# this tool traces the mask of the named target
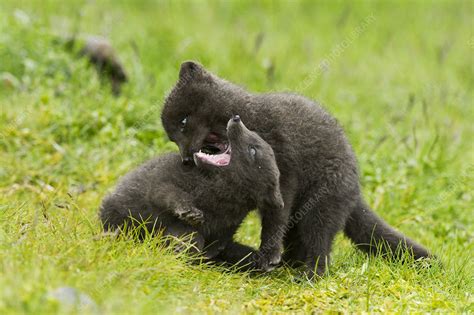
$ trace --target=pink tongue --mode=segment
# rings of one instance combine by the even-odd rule
[[[230,161],[230,154],[225,153],[217,155],[210,155],[200,152],[194,154],[203,162],[207,164],[215,165],[216,166],[229,165]]]
[[[227,165],[229,161],[229,159],[223,158],[224,159],[220,159],[215,162],[218,164],[223,165]]]
[[[211,155],[210,158],[205,159],[210,162],[210,163],[222,165],[226,165],[228,164],[230,160],[229,157],[231,156],[224,154],[222,155],[214,156],[217,158],[213,158],[215,157]]]

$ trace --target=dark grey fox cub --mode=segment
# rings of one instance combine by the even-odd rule
[[[304,262],[311,277],[315,270],[319,276],[323,274],[328,263],[332,242],[337,232],[341,230],[360,248],[368,252],[375,252],[381,243],[383,253],[398,255],[401,251],[410,250],[415,258],[429,257],[429,251],[390,227],[367,206],[360,191],[358,169],[355,155],[341,128],[335,119],[313,101],[298,95],[281,93],[257,94],[251,93],[210,73],[197,63],[186,62],[181,65],[179,81],[166,99],[162,114],[163,125],[171,140],[178,145],[184,164],[193,164],[193,154],[201,150],[211,154],[221,154],[229,140],[225,130],[228,117],[238,112],[250,129],[255,131],[272,146],[280,173],[280,186],[285,206],[282,217],[289,217],[284,243],[285,251],[283,258],[290,263]],[[223,251],[236,257],[249,253],[249,247],[234,244]],[[234,190],[242,198],[246,194]],[[227,218],[221,220],[222,225],[226,223]]]
[[[231,250],[234,245],[232,237],[247,214],[257,207],[261,215],[263,224],[260,253],[249,249],[244,260],[252,268],[267,270],[279,263],[282,249],[282,236],[278,238],[274,237],[274,229],[283,228],[287,218],[283,218],[283,202],[279,187],[279,172],[272,148],[255,133],[247,129],[236,114],[226,125],[226,136],[228,140],[220,154],[210,155],[204,152],[195,152],[193,157],[196,163],[203,163],[203,169],[183,165],[179,154],[173,153],[162,155],[144,164],[124,177],[113,192],[104,199],[100,211],[100,217],[106,231],[116,229],[127,223],[144,222],[149,231],[163,229],[165,235],[179,236],[192,235],[195,247],[200,251],[205,250],[205,256],[216,260],[235,263],[245,257],[234,257]],[[230,249],[227,255],[218,255],[226,245]],[[186,128],[186,122],[181,122],[180,128]]]

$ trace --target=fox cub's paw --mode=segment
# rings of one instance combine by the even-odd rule
[[[266,272],[272,271],[274,269],[280,264],[281,260],[281,254],[279,251],[269,252],[259,251],[255,251],[252,255],[253,266],[255,270]]]
[[[175,209],[175,212],[179,219],[180,219],[186,222],[191,225],[198,225],[203,223],[204,221],[204,215],[202,211],[192,206],[179,206],[179,207]]]

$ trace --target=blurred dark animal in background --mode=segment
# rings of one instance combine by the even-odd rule
[[[85,42],[85,46],[80,50],[80,55],[88,58],[90,62],[94,65],[97,71],[102,78],[106,78],[110,80],[112,91],[114,95],[119,95],[121,91],[121,87],[128,79],[123,66],[109,41],[104,38],[96,37],[90,37]]]
[[[102,81],[103,80],[107,80],[110,82],[113,94],[117,96],[120,95],[122,86],[128,79],[125,69],[112,45],[106,38],[95,36],[89,36],[79,40],[76,35],[74,35],[66,39],[66,49],[73,51],[78,51],[78,56],[87,58],[96,69]]]

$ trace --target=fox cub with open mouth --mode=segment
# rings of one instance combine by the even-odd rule
[[[247,129],[237,114],[227,122],[226,134],[228,141],[220,154],[211,155],[202,151],[195,152],[193,156],[194,162],[202,165],[204,169],[183,165],[179,153],[173,153],[161,155],[145,163],[122,178],[115,190],[104,199],[100,209],[100,217],[105,230],[116,230],[127,224],[131,225],[138,224],[153,232],[162,230],[164,235],[179,237],[191,236],[194,247],[206,257],[222,262],[240,263],[251,269],[269,270],[279,263],[282,249],[282,233],[275,234],[275,228],[285,224],[284,218],[280,218],[284,205],[280,190],[279,179],[280,175],[271,146],[257,134]],[[235,244],[232,237],[247,214],[257,207],[262,217],[262,231],[260,251],[255,251],[249,248],[246,256],[242,262],[243,256],[233,257]]]

